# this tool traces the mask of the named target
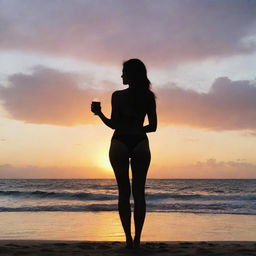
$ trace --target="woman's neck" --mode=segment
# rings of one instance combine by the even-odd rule
[[[128,84],[128,89],[136,89],[136,85],[134,84]]]

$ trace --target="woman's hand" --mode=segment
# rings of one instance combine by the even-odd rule
[[[92,103],[91,104],[91,110],[95,115],[99,115],[101,112],[101,106],[98,106]]]

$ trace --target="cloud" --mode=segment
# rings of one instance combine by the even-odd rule
[[[110,81],[103,81],[108,85],[106,90],[93,88],[93,78],[79,75],[75,73],[61,72],[57,70],[41,66],[34,67],[30,74],[17,73],[9,76],[8,87],[0,86],[0,99],[4,108],[7,112],[10,119],[20,120],[28,123],[60,125],[65,126],[74,126],[82,124],[91,124],[98,120],[90,111],[90,102],[96,96],[101,98],[104,114],[109,115],[111,95],[116,85]],[[215,80],[210,89],[207,93],[202,93],[192,90],[188,90],[178,87],[173,84],[167,84],[155,90],[157,97],[157,109],[160,125],[168,125],[185,126],[216,131],[231,130],[248,130],[251,132],[256,129],[256,86],[248,80],[238,81],[233,81],[226,77],[222,77]]]
[[[64,179],[77,178],[114,178],[114,174],[105,172],[99,168],[95,167],[80,167],[72,166],[68,167],[48,166],[43,167],[39,166],[32,165],[22,166],[16,166],[9,164],[0,165],[0,178],[6,179],[10,178],[17,179],[23,178],[28,179],[32,178],[36,179],[38,178],[51,179],[60,178]]]
[[[207,93],[202,93],[192,90],[187,90],[176,86],[172,84],[167,84],[163,88],[158,91],[159,97],[158,103],[161,122],[166,124],[187,126],[217,131],[226,130],[240,130],[247,129],[256,130],[256,86],[247,80],[241,81],[232,81],[226,77],[222,77],[215,80],[210,89]]]
[[[239,161],[218,161],[215,159],[208,159],[205,161],[197,161],[199,162],[184,165],[160,166],[151,167],[152,173],[152,178],[162,177],[163,176],[173,178],[201,178],[228,179],[233,178],[240,179],[244,179],[248,178],[249,179],[256,178],[256,164],[250,163],[243,161],[237,160]]]
[[[147,1],[105,0],[103,5],[101,0],[87,1],[76,0],[48,1],[35,0],[19,1],[8,1],[0,0],[0,49],[8,50],[34,51],[50,55],[72,57],[101,64],[115,64],[134,56],[141,58],[152,65],[162,66],[168,64],[175,64],[190,61],[200,60],[212,57],[222,57],[241,54],[249,54],[256,50],[255,28],[256,20],[255,10],[256,2],[251,0],[233,0],[219,1],[205,0],[183,1],[177,0]]]
[[[100,95],[103,100],[108,96],[110,97],[108,91],[103,92],[90,87],[91,85],[91,77],[89,78],[89,82],[87,82],[86,77],[81,78],[78,74],[58,71],[54,69],[47,68],[42,66],[38,66],[33,69],[31,74],[24,74],[20,73],[9,76],[10,87],[0,87],[0,98],[3,102],[3,106],[8,112],[9,118],[24,121],[28,123],[73,126],[83,124],[93,123],[96,119],[90,111],[90,103],[93,98]],[[80,87],[82,82],[83,88]]]
[[[209,160],[183,165],[170,165],[166,166],[156,165],[153,164],[150,168],[149,178],[220,178],[218,179],[233,178],[242,179],[247,178],[249,179],[256,178],[256,164],[250,163],[243,161],[218,161],[215,159],[207,159]],[[65,167],[51,166],[41,167],[32,165],[22,166],[21,167],[8,164],[0,165],[0,178],[114,178],[113,173],[104,171],[99,168],[91,167]]]
[[[256,130],[252,131],[246,131],[243,133],[242,134],[243,136],[248,137],[255,137],[256,135]]]

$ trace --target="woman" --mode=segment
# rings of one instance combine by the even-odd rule
[[[147,173],[151,157],[148,139],[146,133],[151,132],[155,132],[157,127],[157,121],[155,97],[154,93],[150,89],[150,82],[147,76],[147,71],[143,62],[138,59],[131,59],[123,63],[122,79],[124,85],[128,85],[127,89],[116,91],[112,94],[112,111],[110,119],[106,118],[102,112],[100,107],[97,107],[92,104],[91,109],[93,113],[99,116],[106,125],[115,130],[111,142],[109,153],[110,162],[114,171],[118,187],[119,194],[118,207],[121,221],[126,237],[126,248],[138,248],[140,245],[140,240],[142,229],[144,223],[146,210],[145,195],[145,185]],[[130,195],[129,164],[130,162],[132,173],[132,190],[134,201],[134,210],[135,236],[133,241],[131,234],[131,218]],[[146,114],[148,117],[149,125],[143,126]]]

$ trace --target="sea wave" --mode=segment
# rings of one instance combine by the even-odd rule
[[[116,194],[107,192],[103,193],[89,192],[69,192],[45,191],[39,190],[29,191],[25,191],[7,190],[5,191],[0,191],[0,197],[8,196],[15,197],[31,198],[42,199],[69,200],[88,201],[97,201],[114,200],[118,199],[117,191]],[[176,200],[183,201],[197,200],[198,201],[256,201],[256,193],[250,194],[242,194],[244,195],[236,194],[219,195],[217,194],[192,194],[170,193],[155,193],[149,192],[151,193],[146,193],[146,199],[151,201],[155,201],[168,199],[172,201]]]
[[[221,195],[213,194],[194,194],[166,193],[150,193],[148,194],[147,195],[148,199],[166,199],[185,200],[200,200],[204,201],[213,200],[223,201],[227,200],[228,201],[252,200],[256,200],[256,194],[242,194],[244,195],[236,194]]]
[[[117,199],[117,195],[102,193],[97,193],[77,192],[64,192],[42,191],[38,190],[34,191],[19,191],[12,190],[8,191],[0,191],[0,196],[24,197],[27,197],[25,198],[31,197],[39,199],[48,199],[75,200],[87,201],[92,200],[103,200],[101,201],[108,200],[112,200]]]
[[[192,213],[199,214],[197,213],[218,214],[235,214],[252,215],[256,215],[256,207],[249,208],[245,209],[242,205],[220,204],[186,204],[188,203],[181,204],[175,203],[173,204],[147,204],[147,212],[175,212]],[[117,204],[90,204],[88,205],[51,205],[31,206],[9,207],[0,207],[0,212],[61,212],[95,212],[104,211],[102,212],[111,211],[118,211]],[[132,208],[135,206],[131,203]]]

